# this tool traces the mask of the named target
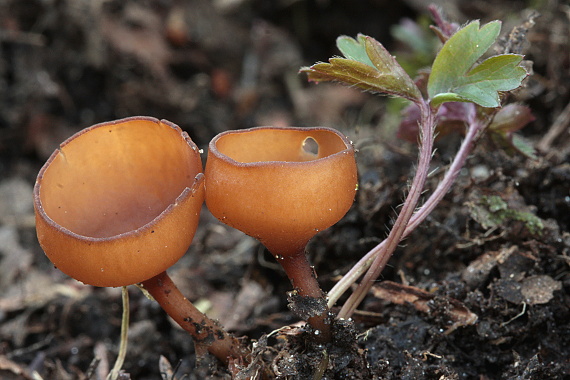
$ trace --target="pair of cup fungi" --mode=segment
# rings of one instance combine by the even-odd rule
[[[49,259],[64,273],[86,284],[105,287],[125,286],[140,283],[178,324],[192,335],[195,341],[223,362],[247,357],[248,352],[238,340],[198,310],[180,292],[165,272],[188,250],[195,233],[204,199],[210,212],[222,222],[240,230],[262,242],[284,268],[298,296],[316,300],[319,307],[307,319],[322,343],[331,340],[329,314],[325,299],[305,255],[306,244],[318,231],[328,228],[342,218],[353,202],[357,183],[357,176],[353,145],[345,136],[330,128],[285,128],[263,127],[221,133],[210,142],[208,158],[204,174],[199,150],[188,134],[170,122],[147,117],[134,117],[95,125],[79,132],[64,142],[51,156],[40,171],[34,189],[34,202],[38,240]]]

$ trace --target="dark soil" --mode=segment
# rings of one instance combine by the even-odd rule
[[[364,254],[386,236],[415,168],[417,146],[395,138],[399,114],[391,100],[336,85],[310,85],[297,69],[338,54],[333,43],[338,35],[370,34],[400,58],[410,54],[389,32],[401,19],[427,20],[424,1],[286,1],[130,0],[126,1],[0,0],[0,379],[104,379],[116,357],[120,334],[121,290],[85,286],[57,271],[44,255],[36,240],[31,194],[38,170],[58,144],[75,132],[99,122],[140,114],[167,119],[179,125],[206,151],[208,140],[221,131],[261,125],[331,126],[347,134],[358,149],[360,188],[355,205],[341,222],[313,239],[307,250],[325,291]],[[335,324],[335,341],[324,353],[286,306],[291,284],[269,254],[255,240],[219,223],[204,209],[199,229],[187,255],[169,273],[183,293],[224,326],[254,346],[255,364],[237,376],[291,379],[417,379],[570,379],[570,8],[565,1],[441,1],[448,16],[461,23],[471,19],[503,19],[503,34],[529,17],[532,3],[541,15],[527,36],[524,53],[534,64],[534,73],[509,101],[529,104],[536,119],[520,132],[538,149],[538,160],[507,154],[482,137],[450,193],[423,224],[399,248],[378,282],[352,319]],[[130,287],[131,325],[123,379],[229,379],[230,373],[210,356],[195,355],[192,339],[136,288]],[[438,183],[459,145],[459,137],[447,136],[439,140],[426,195]]]

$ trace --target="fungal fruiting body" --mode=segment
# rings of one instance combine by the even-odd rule
[[[257,239],[265,245],[283,267],[300,296],[320,298],[324,296],[305,257],[305,248],[309,240],[318,232],[330,227],[341,219],[352,205],[357,187],[357,172],[353,146],[347,138],[335,130],[327,128],[291,128],[260,127],[221,133],[210,142],[205,174],[206,178],[206,204],[213,215],[223,222]],[[324,305],[320,318],[319,327],[327,329],[322,323],[328,310]]]
[[[226,364],[233,358],[244,359],[248,353],[238,340],[201,312],[181,294],[165,271],[187,252],[198,225],[200,211],[204,200],[204,177],[198,148],[184,131],[170,122],[146,117],[132,117],[89,127],[69,138],[52,155],[40,171],[34,189],[34,202],[38,240],[49,259],[64,273],[86,284],[97,286],[123,286],[140,283],[175,321],[192,335],[197,345],[201,345]]]
[[[162,272],[175,263],[188,249],[196,229],[204,196],[204,187],[201,161],[197,147],[185,132],[170,122],[144,117],[134,117],[92,126],[77,133],[64,142],[52,155],[40,171],[34,189],[34,201],[38,239],[46,255],[61,271],[84,283],[97,286],[122,286],[141,282]]]
[[[209,210],[221,221],[258,239],[275,255],[288,255],[296,253],[318,232],[331,226],[341,219],[352,205],[356,189],[357,178],[353,147],[347,139],[335,130],[324,128],[281,128],[262,127],[244,130],[224,132],[211,141],[205,173],[207,184],[206,202]]]

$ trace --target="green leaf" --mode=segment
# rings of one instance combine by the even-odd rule
[[[492,56],[476,66],[477,61],[488,50],[498,37],[501,25],[500,21],[493,21],[479,28],[479,21],[473,21],[450,37],[439,52],[434,62],[428,82],[428,92],[432,105],[436,106],[449,101],[462,101],[473,102],[484,107],[496,107],[500,106],[499,92],[512,90],[518,87],[527,74],[526,70],[518,65],[524,57],[514,54]]]
[[[421,99],[421,93],[413,81],[397,62],[381,44],[373,38],[359,34],[356,40],[350,37],[342,36],[337,39],[337,46],[345,58],[331,58],[328,63],[318,63],[310,67],[303,67],[300,71],[308,74],[309,80],[314,82],[337,81],[369,91],[399,96],[417,102]]]
[[[531,159],[535,160],[539,159],[536,154],[536,151],[531,143],[519,135],[514,133],[511,138],[512,146],[520,153]]]
[[[366,50],[363,46],[365,46],[365,36],[361,34],[357,35],[358,41],[352,38],[347,36],[342,36],[338,37],[336,43],[338,48],[341,52],[345,58],[354,60],[368,65],[374,68],[374,64],[367,55]]]
[[[487,130],[493,142],[504,150],[507,154],[512,155],[516,153],[522,154],[527,157],[536,160],[537,158],[535,150],[532,144],[520,136],[514,133],[522,128],[527,124],[535,119],[528,107],[517,104],[509,104],[500,109],[495,115],[491,123],[487,128]]]

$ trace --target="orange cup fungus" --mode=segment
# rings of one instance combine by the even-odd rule
[[[294,255],[304,250],[307,243],[316,233],[333,225],[343,217],[352,205],[357,187],[357,172],[353,146],[347,138],[336,131],[328,128],[293,128],[259,127],[245,130],[224,132],[215,137],[210,143],[205,173],[206,177],[206,203],[211,213],[223,222],[258,239],[276,256]]]
[[[309,324],[313,327],[316,340],[320,343],[328,343],[332,337],[328,307],[323,293],[305,256],[305,248],[308,242],[316,233],[333,225],[343,217],[352,205],[357,187],[357,172],[353,146],[347,138],[333,129],[323,128],[288,128],[260,127],[245,130],[224,132],[215,137],[210,143],[205,173],[206,179],[206,204],[213,215],[223,222],[259,240],[273,254],[285,271],[295,290],[295,294],[308,301],[309,308],[290,304],[293,310],[306,317]]]
[[[97,286],[123,286],[141,282],[160,274],[176,262],[187,250],[195,233],[204,196],[204,177],[198,148],[184,131],[172,123],[147,117],[133,117],[120,120],[98,124],[78,132],[63,143],[50,157],[39,173],[34,189],[34,205],[36,213],[36,226],[39,242],[49,259],[64,273],[84,283]]]

